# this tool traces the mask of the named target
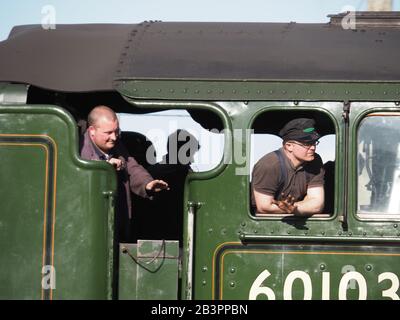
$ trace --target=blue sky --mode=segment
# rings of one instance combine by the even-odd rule
[[[328,22],[327,14],[342,12],[345,6],[351,6],[357,10],[367,10],[367,0],[266,0],[205,0],[199,1],[179,0],[70,0],[2,0],[0,15],[0,41],[6,38],[13,25],[30,24],[40,24],[43,18],[42,8],[47,5],[52,5],[55,9],[57,23],[137,23],[147,20],[178,21],[216,21],[251,22]],[[400,0],[393,0],[394,9],[400,10]]]

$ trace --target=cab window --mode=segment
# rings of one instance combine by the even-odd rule
[[[254,121],[252,125],[253,133],[251,137],[250,170],[249,181],[250,179],[250,201],[249,199],[251,215],[261,216],[256,213],[254,202],[252,198],[252,174],[255,164],[265,155],[282,148],[282,138],[279,136],[279,132],[284,125],[291,120],[298,118],[311,118],[315,120],[317,132],[321,135],[318,146],[316,148],[316,152],[321,157],[325,173],[324,190],[325,197],[323,213],[313,215],[313,218],[323,217],[325,218],[334,214],[334,185],[336,162],[335,163],[336,137],[335,126],[333,121],[326,113],[308,110],[296,111],[274,110],[272,111],[266,111],[258,116]],[[262,218],[267,218],[277,216],[281,216],[284,214],[268,214]]]
[[[361,121],[358,132],[358,150],[357,154],[358,176],[358,191],[357,212],[362,216],[382,218],[389,216],[389,217],[400,216],[400,202],[399,198],[400,190],[400,114],[382,114],[370,114]]]

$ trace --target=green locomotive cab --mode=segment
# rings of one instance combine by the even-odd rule
[[[347,14],[334,15],[328,24],[268,23],[180,23],[146,22],[136,25],[59,25],[53,30],[45,30],[38,26],[21,26],[13,28],[8,39],[0,44],[0,298],[7,299],[310,299],[399,299],[400,231],[400,137],[400,66],[397,60],[400,30],[396,24],[397,14],[357,13],[355,29],[345,29],[340,22]],[[138,161],[156,160],[145,139],[137,130],[160,129],[158,123],[169,123],[172,110],[214,139],[208,145],[200,141],[200,151],[208,167],[188,173],[181,191],[171,190],[181,208],[172,210],[135,198],[134,237],[130,243],[113,243],[115,203],[118,199],[116,173],[112,166],[104,162],[82,160],[79,155],[80,138],[86,126],[85,121],[91,108],[99,104],[111,106],[119,116],[126,145]],[[254,163],[263,155],[280,147],[279,130],[290,120],[301,117],[314,118],[321,138],[317,148],[325,167],[325,204],[323,212],[307,217],[284,214],[256,215],[251,204],[251,175]]]

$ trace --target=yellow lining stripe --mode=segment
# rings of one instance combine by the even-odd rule
[[[51,242],[51,264],[54,268],[54,250],[55,228],[56,206],[56,193],[57,171],[57,160],[58,154],[57,145],[53,139],[49,136],[45,135],[27,134],[0,134],[1,137],[38,137],[43,138],[50,141],[54,148],[54,165],[53,188],[53,193],[52,220],[51,233],[52,237]],[[42,147],[45,151],[46,162],[45,169],[45,179],[44,202],[44,216],[43,229],[42,260],[42,269],[45,265],[46,247],[46,234],[47,214],[48,180],[48,170],[49,152],[48,148],[45,144],[37,143],[16,143],[18,142],[13,143],[0,143],[0,145],[5,146],[25,146]],[[41,299],[44,300],[44,290],[45,289],[41,288]],[[50,289],[50,301],[53,297],[53,289]]]

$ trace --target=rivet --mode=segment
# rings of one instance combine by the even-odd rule
[[[220,95],[221,94],[224,93],[224,90],[219,90]]]
[[[211,227],[209,230],[208,228],[208,232],[210,235],[213,231],[213,229]]]
[[[248,94],[251,92],[248,90],[244,91]]]
[[[270,230],[272,231],[269,233],[273,234],[274,232],[274,230]]]
[[[398,227],[398,224],[394,224],[393,227],[396,228]]]
[[[241,226],[245,227],[246,226],[246,222],[244,220],[241,224]]]
[[[203,266],[202,268],[202,272],[206,272],[208,270],[207,266]]]
[[[345,92],[346,96],[347,95],[350,93],[347,89]]]
[[[283,89],[282,94],[286,94],[286,90],[284,90]]]
[[[324,94],[324,92],[325,91],[321,90],[321,94]]]
[[[320,270],[325,270],[326,268],[325,264],[320,264]]]
[[[365,266],[365,270],[368,271],[372,271],[372,269],[373,269],[371,265],[369,265],[369,264]]]
[[[298,90],[296,90],[295,93],[298,94],[301,92]]]
[[[195,90],[195,92],[197,95],[200,91],[199,90]]]
[[[261,91],[259,90],[257,90],[257,94],[261,94]]]
[[[232,274],[236,272],[236,269],[233,267],[230,268],[230,273],[232,273]]]
[[[163,89],[156,89],[158,90],[156,91],[160,93],[162,90]]]
[[[272,94],[275,92],[272,90],[270,90],[269,93]]]
[[[292,233],[288,230],[287,233],[288,234]]]
[[[207,284],[206,280],[203,280],[202,283],[203,287],[204,286]]]
[[[170,89],[170,93],[174,93],[176,91],[174,89]]]
[[[229,285],[230,285],[230,287],[234,288],[236,284],[234,281],[231,281]]]
[[[363,236],[366,236],[368,234],[365,232],[363,232]]]
[[[207,90],[207,92],[209,95],[212,91],[211,90]]]
[[[325,231],[323,231],[322,230],[321,235],[325,235]]]
[[[382,93],[385,95],[387,95],[387,92],[385,91]]]
[[[258,230],[254,230],[254,233],[258,233]]]
[[[342,231],[339,231],[338,234],[341,235],[342,235]]]
[[[308,90],[308,94],[311,94],[311,90]]]
[[[348,235],[351,236],[352,236],[352,232],[349,232]]]
[[[233,89],[235,90],[232,90],[232,93],[235,94],[237,93],[237,90]]]

